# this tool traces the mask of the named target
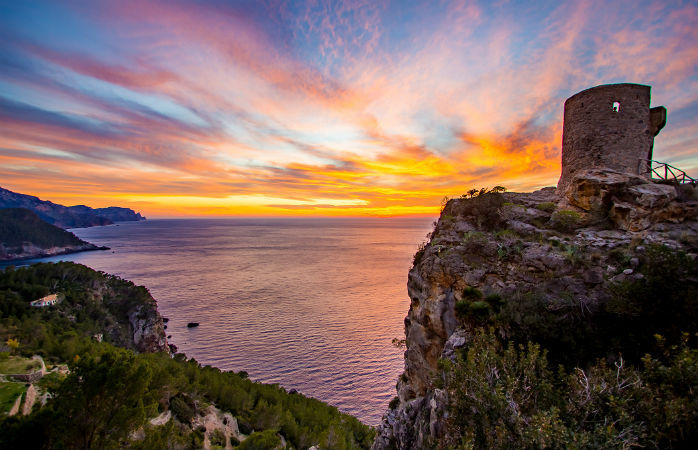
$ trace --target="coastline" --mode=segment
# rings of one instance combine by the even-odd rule
[[[5,266],[10,265],[14,262],[21,262],[50,257],[92,251],[100,251],[111,250],[111,248],[106,246],[97,246],[93,244],[90,244],[86,246],[81,246],[74,248],[67,248],[54,252],[49,251],[47,252],[34,253],[24,256],[10,258],[8,259],[0,258],[0,266]]]

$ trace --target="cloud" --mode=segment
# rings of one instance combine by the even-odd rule
[[[511,189],[528,190],[556,183],[559,173],[563,101],[570,95],[596,84],[624,81],[654,84],[654,101],[669,108],[669,122],[656,141],[655,154],[695,171],[691,158],[698,143],[698,10],[691,2],[524,2],[334,2],[319,0],[311,2],[119,2],[100,5],[58,5],[50,40],[33,15],[0,17],[0,175],[9,188],[57,200],[91,196],[94,207],[121,201],[143,207],[145,214],[435,214],[443,195],[458,195],[474,187],[505,185]],[[277,202],[255,196],[272,193]],[[60,33],[63,22],[74,28]]]

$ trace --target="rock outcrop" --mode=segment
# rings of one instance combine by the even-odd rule
[[[524,299],[535,298],[551,314],[563,314],[572,308],[591,313],[609,299],[609,288],[613,283],[641,278],[642,274],[635,270],[644,256],[647,246],[657,244],[686,251],[695,260],[698,249],[698,230],[696,192],[694,187],[656,184],[642,177],[606,170],[592,170],[578,173],[563,192],[548,188],[531,193],[487,194],[469,199],[463,198],[450,200],[445,206],[428,243],[416,255],[408,280],[408,291],[411,302],[405,322],[406,347],[404,372],[397,383],[398,402],[384,417],[373,446],[374,450],[432,448],[447,435],[448,393],[439,387],[440,359],[453,359],[457,349],[468,345],[473,329],[456,318],[456,305],[471,289],[490,299],[522,303]],[[499,329],[499,333],[506,334],[508,329]]]
[[[132,340],[136,350],[140,352],[147,352],[170,351],[165,333],[164,324],[162,318],[158,313],[156,305],[138,305],[131,310],[128,315],[128,320],[132,336]]]
[[[204,437],[203,448],[208,449],[212,448],[211,441],[214,432],[220,432],[225,439],[225,444],[222,448],[233,448],[234,442],[240,442],[246,437],[240,433],[238,426],[237,420],[230,412],[224,412],[212,405],[211,405],[202,412],[202,415],[197,415],[192,421],[191,428],[204,430]]]
[[[662,184],[651,181],[644,177],[623,173],[609,169],[588,169],[575,174],[565,190],[561,194],[563,202],[582,213],[588,222],[608,220],[619,230],[635,232],[646,230],[660,222],[681,223],[687,220],[694,220],[698,214],[698,200],[695,188],[689,184],[684,185]]]

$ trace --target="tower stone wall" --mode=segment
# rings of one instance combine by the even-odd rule
[[[652,159],[653,140],[666,122],[666,110],[663,106],[650,109],[650,86],[626,83],[597,86],[580,92],[567,99],[564,106],[564,117],[562,151],[562,171],[558,186],[560,193],[565,189],[577,171],[594,168],[608,168],[622,172],[649,176],[645,165],[641,164],[641,159]]]

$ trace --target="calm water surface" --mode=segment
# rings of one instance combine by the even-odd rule
[[[72,230],[79,237],[95,244],[109,246],[114,251],[88,252],[46,259],[75,261],[146,286],[157,301],[161,314],[170,319],[167,332],[180,351],[204,364],[210,364],[225,370],[247,371],[254,380],[283,385],[327,402],[371,425],[377,425],[395,393],[395,383],[403,366],[402,352],[391,345],[391,339],[403,336],[403,320],[409,307],[406,284],[413,253],[431,227],[431,219],[201,219],[155,220]],[[185,325],[191,321],[201,322],[198,328],[188,329]]]

